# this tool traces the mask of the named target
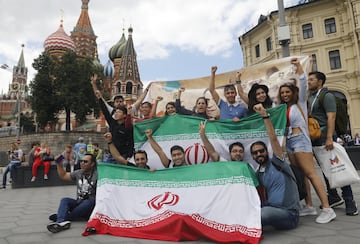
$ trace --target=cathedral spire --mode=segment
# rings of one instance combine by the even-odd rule
[[[89,5],[88,7],[89,1],[90,0],[82,0],[81,13],[78,20],[76,25],[71,33],[71,37],[75,43],[76,47],[76,52],[78,56],[85,57],[94,57],[94,56],[97,51],[97,47],[96,40],[97,36],[94,33],[89,16],[88,11]]]
[[[21,68],[25,68],[25,63],[23,50],[25,45],[23,43],[21,46],[22,48],[18,63],[17,67]]]

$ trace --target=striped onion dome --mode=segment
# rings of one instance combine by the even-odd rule
[[[70,50],[75,52],[76,48],[75,44],[71,38],[65,32],[63,28],[62,21],[61,19],[61,23],[57,31],[52,34],[45,40],[44,45],[45,51],[56,50],[62,50],[67,51],[65,50]]]
[[[112,60],[108,60],[108,61],[105,66],[104,69],[104,76],[107,77],[113,77],[114,75],[114,66],[112,62],[110,61]]]
[[[123,53],[126,45],[126,41],[125,34],[123,33],[120,40],[113,46],[111,48],[109,51],[109,57],[111,61],[113,61],[118,58],[122,58]]]

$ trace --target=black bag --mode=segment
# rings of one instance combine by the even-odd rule
[[[45,154],[46,153],[42,154],[41,161],[45,162],[48,161],[54,161],[54,156],[53,155]]]
[[[300,200],[304,199],[307,196],[305,184],[305,178],[304,174],[301,169],[296,166],[290,164],[290,167],[295,177],[295,178],[287,172],[288,171],[283,170],[283,166],[273,161],[272,162],[272,163],[277,169],[285,174],[295,181],[295,182],[297,185],[299,196]]]

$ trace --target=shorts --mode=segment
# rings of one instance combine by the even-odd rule
[[[312,153],[312,147],[311,142],[303,133],[300,133],[292,135],[286,139],[286,149],[288,153],[293,154],[297,152],[303,152]]]

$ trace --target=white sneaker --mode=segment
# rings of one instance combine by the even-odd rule
[[[31,182],[35,182],[36,178],[34,175],[31,179]]]
[[[46,173],[44,176],[44,180],[48,180],[48,175]]]
[[[317,215],[317,210],[312,206],[304,206],[300,209],[299,214],[299,216]]]
[[[336,218],[336,215],[333,209],[331,208],[326,208],[322,209],[319,215],[316,219],[315,222],[321,224],[329,223],[332,220]]]

